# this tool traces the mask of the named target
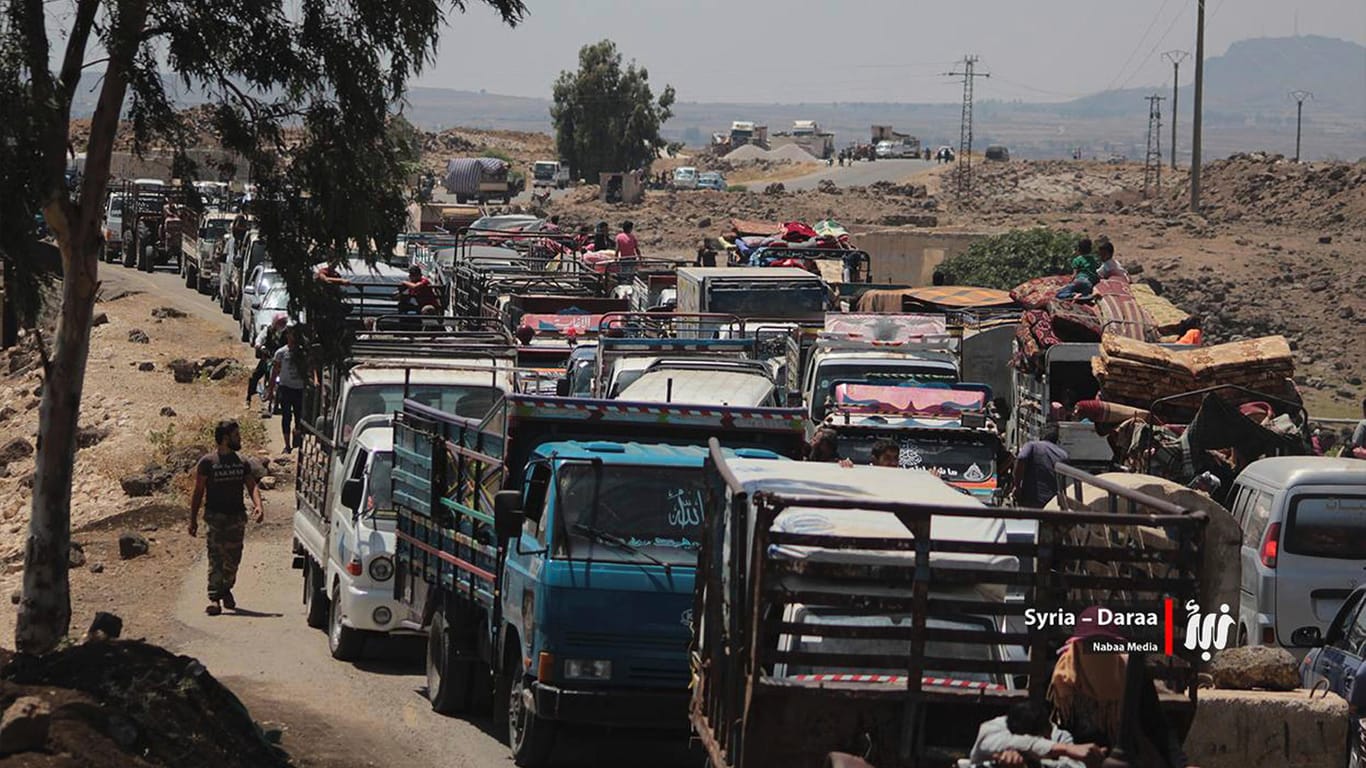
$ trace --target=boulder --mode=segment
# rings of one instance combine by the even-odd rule
[[[180,358],[176,358],[170,364],[174,379],[178,383],[192,383],[198,374],[199,368],[194,362]]]
[[[821,179],[817,185],[817,191],[824,194],[840,194],[840,190],[835,182],[829,179]]]
[[[0,407],[0,423],[6,422],[18,414],[18,411],[14,408],[8,405]]]
[[[97,445],[108,437],[111,432],[110,428],[98,426],[83,426],[78,428],[76,439],[78,448],[83,449],[89,448]]]
[[[86,562],[86,557],[82,545],[76,542],[71,542],[68,552],[68,568],[78,568],[84,566]]]
[[[148,540],[139,533],[127,531],[120,535],[118,540],[120,557],[125,560],[132,559],[148,553],[150,546]]]
[[[123,626],[123,620],[115,614],[99,610],[95,615],[86,635],[87,639],[116,639],[120,637]]]
[[[1284,692],[1201,690],[1195,715],[1184,745],[1190,764],[1208,768],[1338,768],[1346,764],[1345,748],[1348,741],[1348,715],[1346,702],[1337,695],[1311,697],[1306,689]]]
[[[1247,646],[1226,649],[1215,655],[1207,670],[1213,679],[1215,686],[1220,689],[1243,690],[1263,689],[1277,691],[1295,690],[1299,684],[1298,664],[1294,656],[1284,648],[1267,646]]]
[[[125,477],[120,480],[121,487],[127,496],[136,498],[150,496],[157,490],[158,486],[155,478],[149,473],[142,473]]]
[[[95,315],[92,319],[92,327],[96,327],[110,323],[107,313],[101,312]]]
[[[128,336],[128,340],[133,343],[146,344],[150,343],[150,338],[145,332],[139,329],[134,329],[129,331]]]
[[[33,445],[27,440],[23,438],[16,437],[4,444],[0,449],[0,464],[7,464],[15,462],[33,455],[34,451]]]
[[[155,364],[151,361],[143,361],[138,363],[137,369],[142,372],[149,372],[155,370]]]
[[[39,751],[43,749],[47,741],[52,715],[51,706],[43,699],[32,696],[24,696],[16,699],[5,711],[0,721],[0,755],[5,755]]]
[[[709,228],[712,224],[712,219],[705,216],[697,220],[697,225],[699,229],[704,229]]]
[[[219,381],[227,377],[234,365],[232,361],[225,361],[220,363],[211,370],[209,374],[209,379],[215,381]]]
[[[176,308],[163,306],[155,308],[151,311],[151,317],[161,319],[178,319],[187,317],[186,313]]]

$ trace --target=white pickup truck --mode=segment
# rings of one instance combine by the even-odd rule
[[[463,416],[482,418],[502,395],[515,389],[514,353],[491,348],[486,352],[421,360],[388,352],[380,357],[353,359],[324,371],[307,393],[293,523],[294,567],[303,570],[303,595],[309,627],[329,629],[329,651],[341,661],[359,657],[367,634],[398,631],[397,612],[392,590],[393,525],[385,510],[389,484],[387,473],[392,465],[392,430],[388,428],[388,414],[401,410],[406,399]],[[365,347],[357,342],[352,352]]]

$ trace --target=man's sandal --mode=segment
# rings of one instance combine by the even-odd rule
[[[205,613],[210,616],[219,616],[222,612],[222,607],[216,602],[208,605],[205,609]]]

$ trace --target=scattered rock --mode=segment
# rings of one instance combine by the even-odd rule
[[[120,484],[125,494],[131,498],[151,496],[156,489],[155,479],[148,474],[145,473],[126,477],[120,480]]]
[[[68,553],[68,568],[78,568],[84,566],[87,560],[82,545],[76,542],[71,542]]]
[[[99,610],[95,615],[86,634],[87,640],[96,639],[116,639],[120,637],[123,626],[123,620],[115,614]]]
[[[163,417],[177,417],[177,412],[170,406],[163,406],[160,411],[160,415]]]
[[[1215,656],[1208,669],[1217,688],[1240,690],[1263,689],[1277,691],[1295,690],[1299,685],[1298,664],[1293,655],[1283,648],[1267,646],[1247,646],[1231,648],[1221,651]]]
[[[262,490],[270,491],[275,489],[277,484],[277,478],[272,475],[268,475],[262,478],[261,478],[258,484]]]
[[[17,410],[10,406],[7,405],[0,408],[0,423],[6,422],[18,414]]]
[[[137,370],[144,372],[149,372],[155,370],[155,364],[151,361],[143,361],[137,364]]]
[[[170,362],[170,367],[173,373],[174,380],[178,383],[192,383],[198,374],[199,368],[195,363],[181,358],[178,358]]]
[[[150,545],[147,539],[138,533],[127,531],[119,535],[118,544],[121,559],[128,560],[148,553]]]
[[[76,438],[78,448],[83,449],[93,447],[109,437],[111,431],[108,427],[92,426],[84,426],[78,428]]]
[[[764,190],[764,195],[777,195],[785,193],[786,189],[784,184],[780,182],[775,182],[767,185]]]
[[[1327,290],[1330,286],[1330,281],[1325,278],[1315,278],[1309,282],[1308,287],[1311,292],[1317,293]]]
[[[1318,238],[1318,243],[1323,244],[1331,244],[1333,239],[1332,236],[1325,235]]]
[[[11,593],[10,598],[12,604],[17,605],[21,604],[22,598],[22,594],[21,590],[17,589]]]
[[[89,571],[93,574],[98,574],[103,573],[104,567],[102,563],[94,563],[89,566]]]
[[[151,311],[152,318],[167,319],[179,319],[187,317],[186,313],[178,309],[171,307],[164,306],[156,308]]]
[[[227,377],[233,367],[232,361],[225,361],[220,363],[211,370],[209,374],[209,379],[215,381],[219,381]]]
[[[699,229],[704,229],[709,228],[712,224],[712,219],[709,217],[702,217],[697,221],[697,225]]]
[[[835,182],[829,179],[821,179],[817,185],[817,191],[824,194],[840,194],[840,190]]]
[[[29,441],[23,438],[16,437],[7,442],[3,447],[0,447],[0,464],[8,464],[34,455],[34,447]]]
[[[134,329],[129,331],[128,340],[133,343],[146,344],[150,343],[150,338],[146,333],[139,329]]]
[[[110,323],[107,313],[101,312],[95,315],[92,319],[92,327],[96,327]]]
[[[16,699],[5,711],[0,723],[0,753],[5,755],[39,751],[43,749],[47,741],[51,720],[51,707],[45,700],[32,696],[24,696]]]
[[[1362,385],[1363,381],[1360,376],[1352,376],[1347,379],[1348,383],[1354,386],[1358,386]]]

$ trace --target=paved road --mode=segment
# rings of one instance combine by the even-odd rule
[[[880,160],[872,162],[861,161],[845,167],[836,166],[823,168],[815,172],[782,182],[787,190],[802,190],[815,189],[822,179],[830,179],[840,187],[867,186],[879,181],[888,181],[896,183],[903,183],[912,177],[934,167],[934,163],[929,161],[904,159]]]
[[[346,766],[403,765],[412,768],[509,768],[508,750],[492,730],[491,718],[448,718],[432,712],[425,696],[424,641],[416,637],[370,643],[368,658],[352,665],[330,659],[324,633],[306,627],[301,601],[302,577],[290,567],[292,493],[286,488],[265,495],[267,524],[250,528],[235,594],[242,611],[212,618],[204,615],[206,564],[201,555],[177,585],[168,585],[165,599],[174,603],[174,631],[169,643],[178,652],[196,657],[251,704],[256,717],[286,724],[284,743],[304,765]],[[684,735],[658,737],[582,732],[561,736],[558,766],[694,766]],[[185,288],[170,266],[150,275],[118,266],[101,265],[106,290],[134,289],[164,297],[164,303],[205,319],[231,333],[236,323],[209,299]],[[278,426],[272,421],[267,432],[280,451]],[[300,744],[308,747],[307,754],[299,754]]]

